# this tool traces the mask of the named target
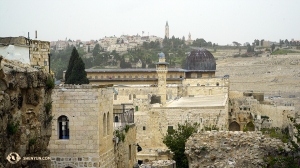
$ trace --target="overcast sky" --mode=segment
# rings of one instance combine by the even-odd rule
[[[290,39],[300,40],[300,0],[207,0],[203,1],[199,0],[182,0],[178,1],[174,0],[120,0],[116,1],[110,0],[5,0],[0,2],[0,37],[4,37],[27,36],[27,32],[30,32],[30,38],[34,38],[34,31],[38,30],[38,39],[48,41],[64,40],[66,37],[73,40],[80,39],[84,41],[91,40],[97,40],[106,36],[134,35],[138,34],[141,35],[143,30],[145,35],[155,35],[160,37],[164,37],[164,27],[167,20],[169,24],[170,36],[181,37],[185,36],[186,40],[190,31],[193,40],[197,38],[203,38],[208,41],[221,45],[228,44],[232,44],[232,41],[237,41],[241,43],[251,42],[255,39],[262,39],[274,41],[279,41],[279,39]]]

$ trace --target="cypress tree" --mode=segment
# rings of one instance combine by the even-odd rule
[[[65,80],[66,82],[64,83],[68,84],[70,83],[67,83],[67,82],[72,72],[72,70],[75,64],[75,62],[79,57],[79,55],[75,47],[74,47],[72,51],[68,66],[65,76]]]
[[[81,58],[79,56],[77,60],[76,60],[73,68],[71,74],[66,82],[66,83],[71,84],[89,84],[89,79],[88,81],[87,75],[85,71],[85,65]]]

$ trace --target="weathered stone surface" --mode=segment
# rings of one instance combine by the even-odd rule
[[[51,100],[51,91],[45,92],[45,84],[47,79],[48,73],[22,64],[17,61],[12,61],[0,58],[0,62],[1,66],[0,71],[0,89],[1,87],[0,96],[0,167],[42,167],[46,168],[50,167],[51,160],[46,161],[32,160],[22,160],[23,157],[49,157],[50,152],[47,148],[51,134],[51,124],[45,125],[44,117],[39,116],[52,116],[51,110],[47,115],[43,105]],[[10,164],[6,158],[11,152],[16,152],[21,158],[21,160],[15,164]]]
[[[245,132],[219,131],[221,132],[213,131],[207,131],[194,134],[187,140],[186,145],[185,153],[188,158],[190,168],[197,167],[253,167],[258,167],[267,166],[263,159],[264,157],[269,156],[276,156],[288,152],[287,148],[287,144],[284,144],[281,140],[277,139],[269,138],[264,137],[261,132]]]

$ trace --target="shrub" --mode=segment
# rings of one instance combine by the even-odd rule
[[[18,131],[19,125],[19,121],[16,122],[16,123],[9,121],[11,122],[8,122],[7,126],[7,130],[9,135],[13,135]]]
[[[33,138],[29,140],[29,146],[33,146],[36,142],[37,138]]]
[[[49,102],[44,104],[45,110],[45,111],[48,115],[51,110],[52,108],[52,103],[53,101]]]
[[[55,83],[53,77],[50,75],[49,74],[46,82],[46,90],[50,90],[54,88],[55,87]]]
[[[130,127],[127,123],[125,126],[125,132],[127,133]]]

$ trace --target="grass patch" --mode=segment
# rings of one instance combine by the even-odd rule
[[[289,53],[300,53],[300,52],[290,50],[284,49],[279,49],[281,50],[277,50],[270,55],[285,55]]]

